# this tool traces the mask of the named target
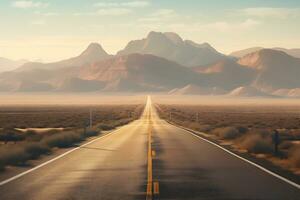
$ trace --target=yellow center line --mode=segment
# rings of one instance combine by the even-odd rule
[[[151,145],[152,135],[152,131],[151,114],[151,110],[149,109],[148,121],[149,125],[148,132],[148,166],[147,173],[148,171],[147,184],[147,189],[146,200],[152,200],[152,189],[153,191],[152,184],[153,183],[152,176],[152,149]]]
[[[153,123],[151,114],[151,102],[150,97],[148,97],[147,107],[147,111],[148,131],[148,166],[147,170],[148,174],[147,181],[147,189],[146,200],[151,200],[158,199],[159,193],[159,182],[157,181],[154,182],[153,179],[153,157],[157,156],[156,155],[156,153],[153,149],[152,151],[152,139]]]
[[[155,195],[159,195],[159,182],[154,182],[154,190],[153,194]]]
[[[152,152],[152,157],[155,157],[156,153],[153,149]]]

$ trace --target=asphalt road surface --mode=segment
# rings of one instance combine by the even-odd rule
[[[144,112],[140,119],[119,129],[111,134],[97,138],[96,140],[71,152],[60,158],[26,174],[5,182],[0,182],[0,200],[10,199],[15,200],[75,200],[79,199],[116,200],[139,199],[225,199],[258,200],[262,199],[279,200],[300,200],[300,189],[240,159],[176,126],[171,125],[159,118],[149,97]]]

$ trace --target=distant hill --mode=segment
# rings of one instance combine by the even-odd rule
[[[17,91],[42,91],[43,87],[47,91],[65,91],[78,92],[101,91],[130,91],[134,92],[149,91],[166,91],[176,87],[183,87],[189,84],[205,84],[205,78],[195,73],[190,69],[169,60],[152,55],[130,54],[131,55],[119,56],[89,64],[85,64],[78,67],[69,67],[49,69],[40,68],[24,70],[19,70],[0,74],[0,85],[2,85],[2,90]]]
[[[254,81],[253,81],[252,85],[258,88],[270,89],[271,90],[275,89],[288,88],[293,89],[291,88],[296,88],[300,86],[300,81],[299,77],[300,71],[300,59],[293,57],[289,55],[284,52],[270,49],[263,49],[256,52],[247,55],[242,58],[238,61],[239,64],[252,69],[256,70],[257,74]]]
[[[18,60],[16,61],[5,58],[0,57],[0,72],[9,71],[13,70],[19,67],[25,63],[29,61],[25,60]]]
[[[151,54],[171,60],[176,62],[182,65],[191,67],[192,66],[196,66],[209,64],[213,63],[222,59],[226,56],[218,52],[212,47],[208,43],[198,44],[192,41],[188,40],[183,40],[180,36],[175,33],[171,33],[169,32],[165,33],[155,32],[150,32],[146,38],[139,40],[135,40],[128,43],[124,50],[119,51],[117,55],[126,55],[134,53],[145,54]]]
[[[289,97],[300,97],[300,88],[295,88],[293,89],[282,89],[276,90],[275,92],[271,93],[276,96]]]
[[[212,88],[208,87],[203,87],[195,85],[190,84],[182,88],[176,88],[168,92],[168,94],[175,95],[222,95],[226,93],[226,91],[222,89],[216,87]]]
[[[249,48],[233,52],[228,55],[235,57],[240,58],[247,55],[248,54],[253,53],[260,50],[265,49],[262,47],[251,47],[253,48]],[[283,48],[277,47],[273,48],[270,49],[286,52],[285,53],[287,54],[294,57],[300,58],[300,48],[290,49]]]
[[[246,56],[246,55],[260,50],[264,48],[262,47],[253,47],[249,48],[241,50],[235,51],[229,54],[231,56],[239,58]]]
[[[111,55],[107,54],[100,44],[96,43],[92,43],[87,47],[88,48],[84,51],[78,56],[68,59],[56,62],[51,63],[47,63],[31,62],[25,64],[18,68],[19,71],[35,69],[49,69],[51,70],[60,68],[69,67],[81,66],[85,64],[88,64],[96,62],[102,60],[107,59],[111,57]]]
[[[250,68],[240,65],[234,61],[229,59],[225,59],[225,60],[220,61],[212,65],[203,66],[197,67],[192,68],[195,72],[206,75],[208,79],[208,84],[212,87],[217,87],[222,88],[226,90],[231,90],[237,87],[251,84],[253,80],[254,80],[256,75],[256,71]]]
[[[29,92],[163,92],[178,95],[220,95],[227,94],[231,96],[277,96],[298,97],[300,85],[300,58],[294,57],[284,52],[292,50],[279,49],[279,50],[256,47],[233,53],[237,58],[226,56],[218,52],[207,43],[199,44],[183,39],[175,33],[150,32],[146,38],[129,42],[126,47],[115,55],[109,55],[98,43],[92,43],[78,56],[60,61],[51,63],[29,62],[14,70],[0,73],[0,91]],[[15,62],[0,58],[0,64],[4,62],[6,67]],[[293,49],[293,54],[297,55],[297,49]]]
[[[276,47],[277,48],[272,48],[275,50],[282,51],[286,53],[291,56],[295,57],[300,58],[300,48],[290,49],[288,49]]]
[[[228,94],[229,96],[240,97],[263,97],[272,96],[255,88],[250,86],[246,86],[244,87],[239,87],[233,90]]]
[[[199,84],[204,82],[204,78],[193,72],[192,70],[173,62],[163,58],[148,54],[131,54],[129,55],[117,56],[113,58],[95,63],[81,68],[79,74],[79,78],[89,80],[97,80],[109,83],[107,87],[117,91],[122,89],[122,87],[129,88],[129,86],[136,90],[141,90],[141,89],[158,91],[163,90],[167,90],[176,87],[182,87],[188,84]]]

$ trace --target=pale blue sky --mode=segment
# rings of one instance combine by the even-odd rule
[[[99,42],[110,53],[114,53],[124,47],[128,41],[145,37],[149,31],[175,31],[185,39],[190,39],[199,43],[208,42],[221,52],[226,53],[244,48],[255,46],[273,47],[300,48],[300,1],[296,0],[206,0],[185,0],[179,1],[167,0],[66,0],[0,0],[0,57],[6,57],[16,59],[24,58],[33,60],[40,59],[47,61],[57,60],[78,54],[91,42]]]

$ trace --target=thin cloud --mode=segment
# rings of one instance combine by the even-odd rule
[[[60,16],[60,14],[55,12],[47,12],[35,11],[34,14],[43,16],[47,17],[54,16]]]
[[[159,22],[169,20],[174,18],[178,16],[175,11],[176,10],[168,9],[160,9],[146,16],[139,19],[138,21],[141,22]]]
[[[281,8],[263,7],[255,7],[253,8],[246,8],[238,11],[238,13],[250,16],[259,17],[264,17],[287,18],[292,16],[296,16],[300,13],[300,9],[298,8]]]
[[[153,30],[169,30],[177,32],[184,32],[188,30],[188,31],[197,32],[213,32],[230,33],[235,33],[240,32],[249,31],[254,29],[261,24],[262,24],[260,21],[252,19],[248,19],[241,21],[237,22],[219,21],[214,22],[210,23],[188,22],[182,21],[170,21],[166,22],[158,21],[143,21],[138,25],[141,27]]]
[[[151,16],[162,17],[173,17],[175,14],[176,13],[175,10],[169,9],[160,9],[151,14]]]
[[[30,8],[41,8],[46,7],[50,4],[48,3],[39,2],[29,1],[16,1],[12,3],[12,5],[13,7],[25,9]]]
[[[49,12],[45,13],[42,13],[43,16],[58,16],[61,14],[54,12]]]
[[[212,23],[204,24],[196,24],[198,25],[194,26],[194,29],[199,30],[207,30],[225,32],[232,32],[247,31],[257,27],[257,26],[261,24],[261,22],[257,20],[251,19],[246,19],[246,20],[239,22],[234,22],[220,21]]]
[[[126,2],[121,4],[123,6],[129,7],[136,8],[146,7],[150,5],[150,2],[144,1],[134,1],[130,2]]]
[[[139,8],[146,7],[150,5],[150,2],[146,1],[130,1],[128,2],[124,2],[120,3],[116,2],[99,2],[94,4],[94,6],[99,7],[111,8],[114,7],[124,7],[135,8]]]
[[[104,9],[100,9],[94,12],[77,13],[74,14],[74,16],[118,16],[127,15],[133,12],[131,11],[133,10],[126,8],[108,8]]]
[[[31,26],[32,25],[42,26],[46,24],[47,23],[43,20],[35,20],[31,22]]]
[[[94,4],[94,7],[98,8],[98,10],[89,12],[81,13],[75,13],[72,15],[79,16],[118,16],[127,15],[133,12],[135,8],[141,8],[146,7],[150,5],[150,2],[148,1],[137,1],[119,2],[115,2],[109,1],[111,2],[99,2]]]
[[[108,9],[100,9],[95,13],[96,15],[107,16],[118,16],[130,14],[132,11],[132,10],[125,8],[112,8]]]

